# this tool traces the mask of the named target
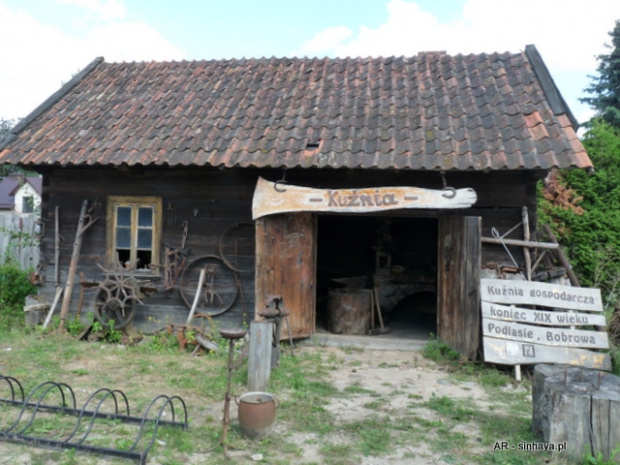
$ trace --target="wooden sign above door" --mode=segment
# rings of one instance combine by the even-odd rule
[[[435,190],[412,187],[382,187],[355,189],[319,189],[271,182],[259,177],[253,197],[252,211],[254,219],[273,214],[298,211],[316,212],[364,213],[400,209],[457,209],[471,207],[477,200],[476,192],[472,188]]]

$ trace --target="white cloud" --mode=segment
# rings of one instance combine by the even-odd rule
[[[186,54],[183,50],[171,44],[155,29],[141,22],[112,22],[90,29],[86,43],[90,49],[99,50],[107,61],[132,61],[155,60],[171,60],[184,58]]]
[[[615,20],[620,18],[620,1],[590,0],[585,8],[583,0],[502,0],[469,0],[464,6],[459,19],[441,23],[433,14],[424,10],[411,0],[391,0],[387,6],[389,15],[385,23],[374,29],[361,27],[352,34],[339,36],[318,34],[303,47],[302,51],[316,54],[316,37],[331,38],[332,42],[322,41],[321,53],[330,56],[368,56],[413,55],[421,51],[431,51],[444,50],[451,54],[466,53],[515,51],[523,50],[527,44],[535,44],[548,65],[570,69],[596,69],[595,55],[606,52],[603,46],[609,39],[607,33],[613,29]]]
[[[350,29],[344,26],[333,27],[328,28],[318,33],[311,39],[304,44],[304,48],[298,52],[294,52],[293,55],[299,56],[303,55],[318,56],[323,54],[327,51],[330,51],[334,44],[340,43],[348,39],[353,33]]]
[[[0,47],[0,62],[6,64],[0,68],[0,117],[8,119],[22,118],[35,108],[96,57],[102,56],[108,61],[128,61],[184,59],[186,52],[168,42],[158,31],[141,22],[115,21],[97,21],[78,33],[71,34],[58,28],[44,24],[19,9],[14,11],[0,4],[0,43],[16,45]],[[86,5],[91,4],[103,8],[119,2],[103,2],[80,0],[62,0]]]
[[[126,9],[124,3],[120,0],[56,0],[57,3],[75,6],[97,13],[101,19],[106,20],[121,19],[125,17],[126,13]]]

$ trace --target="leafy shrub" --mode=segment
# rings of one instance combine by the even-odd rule
[[[15,326],[21,326],[24,322],[23,308],[25,304],[25,299],[27,295],[36,293],[37,289],[28,279],[28,273],[11,264],[0,266],[0,329],[5,330]]]

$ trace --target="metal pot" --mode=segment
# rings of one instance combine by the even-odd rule
[[[254,439],[258,439],[266,436],[271,432],[275,418],[276,410],[278,406],[273,395],[269,393],[256,391],[242,394],[237,402],[238,406],[238,417],[240,428],[245,436]]]

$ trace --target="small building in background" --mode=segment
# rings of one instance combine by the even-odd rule
[[[11,174],[0,181],[0,211],[8,211],[21,214],[34,213],[40,211],[42,184],[42,176],[27,176],[23,174]]]

